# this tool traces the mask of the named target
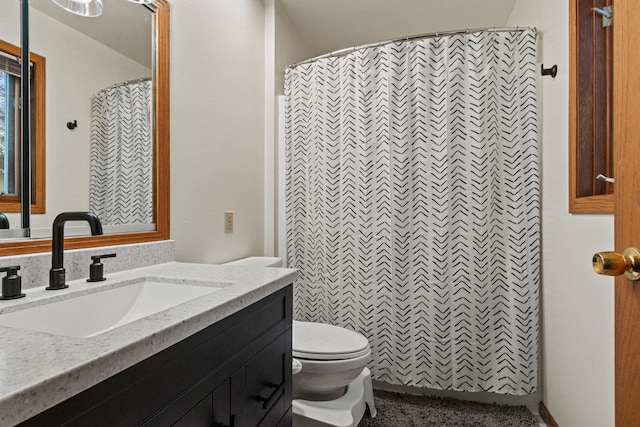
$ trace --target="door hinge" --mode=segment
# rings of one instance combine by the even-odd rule
[[[602,8],[592,8],[591,10],[603,16],[603,28],[605,28],[613,25],[613,5],[609,5]]]

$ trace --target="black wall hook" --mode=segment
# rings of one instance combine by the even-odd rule
[[[69,130],[73,130],[74,129],[78,126],[77,124],[77,120],[72,121],[74,122],[67,122],[66,125]]]
[[[544,69],[544,64],[542,64],[541,67],[541,74],[544,76],[549,75],[553,77],[551,78],[555,78],[557,74],[558,69],[557,65],[553,65],[552,67]]]

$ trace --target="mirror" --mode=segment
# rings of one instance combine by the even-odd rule
[[[30,50],[47,60],[46,81],[47,92],[46,101],[46,213],[31,212],[31,237],[48,237],[54,217],[63,211],[92,211],[101,219],[105,233],[155,230],[153,215],[153,51],[153,10],[126,0],[109,0],[100,17],[88,18],[69,13],[50,0],[30,0]],[[67,235],[88,233],[87,226],[71,224]]]
[[[50,234],[52,219],[62,211],[104,209],[104,214],[99,214],[105,226],[105,235],[97,237],[70,237],[65,244],[66,248],[86,247],[163,240],[169,237],[169,5],[166,0],[158,0],[147,6],[136,5],[126,0],[111,0],[105,4],[104,25],[98,25],[99,18],[80,18],[65,11],[49,0],[29,0],[30,51],[46,59],[46,163],[39,168],[37,159],[32,159],[33,168],[46,174],[46,203],[44,213],[33,212],[31,216],[31,240],[0,242],[0,256],[50,250]],[[145,147],[118,146],[112,148],[109,141],[101,145],[94,142],[105,133],[108,140],[115,133],[115,142],[146,141]],[[145,107],[123,107],[127,98],[141,98]],[[138,115],[145,117],[147,126],[131,124]],[[149,96],[140,95],[138,87],[152,88]],[[19,13],[20,0],[2,1],[2,6],[12,2]],[[68,235],[83,234],[84,230],[70,228]],[[115,113],[104,113],[112,103],[117,106]],[[120,161],[123,155],[130,155],[128,166]],[[145,189],[136,193],[132,188],[137,186]],[[145,196],[127,199],[133,193]],[[120,127],[113,124],[118,121],[126,123]],[[131,215],[136,209],[144,214]],[[119,174],[114,179],[110,173],[114,171]],[[121,183],[131,186],[122,190]]]
[[[5,223],[0,231],[0,239],[23,237],[25,232],[21,229],[21,219],[20,215],[21,153],[20,147],[22,136],[22,126],[20,105],[21,93],[20,45],[21,41],[21,4],[19,0],[0,2],[0,210],[4,215],[9,223],[10,230],[5,229]]]

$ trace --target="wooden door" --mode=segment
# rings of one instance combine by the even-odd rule
[[[614,132],[615,218],[615,246],[618,253],[629,247],[640,247],[640,0],[616,0],[614,6]],[[615,281],[615,412],[617,427],[633,427],[640,426],[640,281],[633,282],[620,275]]]

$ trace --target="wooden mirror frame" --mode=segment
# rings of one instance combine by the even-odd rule
[[[570,72],[569,77],[569,213],[613,213],[614,207],[613,184],[595,183],[595,176],[599,173],[610,175],[612,134],[612,43],[611,30],[604,35],[590,31],[589,25],[585,25],[585,12],[591,13],[594,3],[581,0],[570,0],[569,23],[570,44],[569,49]],[[591,189],[591,195],[581,195],[579,188]],[[597,17],[595,21],[600,25],[600,17]],[[602,57],[606,59],[599,61],[593,59]],[[607,2],[603,0],[600,6],[604,6]]]
[[[168,0],[156,0],[154,4],[146,5],[155,13],[154,28],[154,33],[156,45],[155,56],[155,118],[154,122],[156,127],[154,146],[155,161],[154,166],[154,215],[157,231],[108,234],[110,235],[73,237],[65,238],[65,249],[72,249],[138,243],[165,240],[169,238],[170,232],[170,194],[169,189],[170,177],[169,173],[170,137],[170,93],[169,89],[170,79],[170,6]],[[0,256],[45,252],[51,251],[51,239],[24,239],[4,242],[0,242]]]

